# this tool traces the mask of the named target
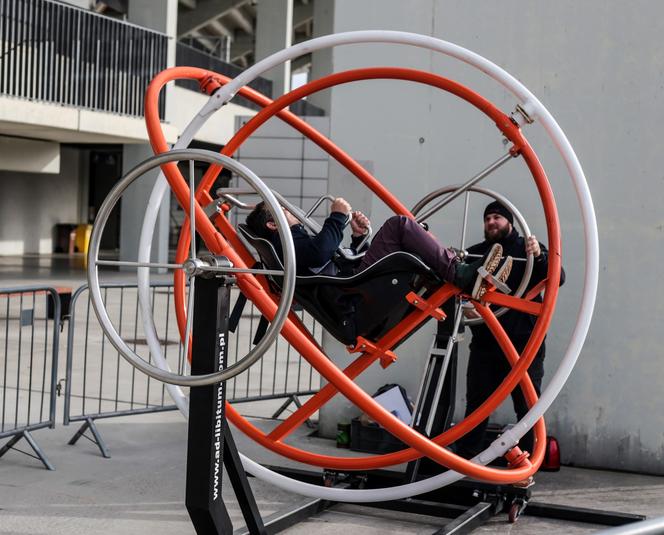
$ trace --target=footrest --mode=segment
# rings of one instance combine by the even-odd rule
[[[482,266],[477,269],[479,275],[490,284],[502,292],[506,294],[512,293],[510,287],[504,283],[498,280],[491,274]]]
[[[357,337],[356,344],[348,348],[349,353],[363,352],[379,357],[381,366],[386,368],[397,360],[397,357],[395,353],[379,346],[362,337]]]
[[[446,314],[439,308],[435,306],[430,304],[426,299],[419,295],[413,292],[406,295],[406,300],[421,311],[425,312],[432,317],[438,321],[442,321],[446,319]]]

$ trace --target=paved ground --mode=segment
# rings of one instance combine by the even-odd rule
[[[57,469],[52,472],[45,470],[39,462],[16,451],[10,451],[0,459],[0,535],[20,534],[85,535],[130,533],[189,534],[193,531],[184,503],[186,444],[186,422],[175,412],[99,420],[98,427],[111,452],[112,459],[103,459],[94,444],[83,439],[75,446],[66,445],[78,425],[62,426],[62,405],[60,401],[56,428],[36,431],[33,435]],[[664,478],[658,477],[569,468],[557,473],[539,474],[533,497],[535,501],[641,514],[651,517],[664,515]],[[416,534],[433,533],[446,522],[437,518],[417,516],[354,505],[338,504],[285,531],[290,534]],[[49,284],[77,287],[84,283],[82,258],[0,257],[0,275],[4,287],[28,284],[48,279]],[[482,533],[546,534],[559,533],[594,533],[601,527],[524,516],[515,524],[508,524],[505,515],[498,515],[475,532]],[[250,481],[263,517],[302,502],[302,497],[282,491],[256,479]],[[288,440],[309,451],[341,453],[331,441],[309,436],[309,430],[304,427]],[[275,424],[267,418],[281,401],[267,403],[241,404],[243,413],[257,417],[251,421],[267,430]],[[287,462],[262,449],[236,433],[239,449],[261,462],[284,466]],[[236,527],[242,527],[241,511],[230,488],[224,488],[224,496]],[[7,400],[9,418],[14,415],[13,404],[21,403],[21,396]],[[28,451],[24,441],[17,445]]]
[[[93,443],[82,440],[75,446],[68,446],[67,441],[77,428],[72,426],[34,432],[35,437],[56,467],[56,471],[48,472],[35,460],[12,450],[0,460],[0,534],[84,534],[157,533],[161,535],[194,533],[184,506],[186,424],[177,412],[114,419],[99,422],[99,428],[111,451],[112,459],[103,459]],[[653,516],[664,515],[664,478],[630,474],[565,468],[559,473],[539,474],[533,500],[584,507],[616,510]],[[359,533],[370,535],[389,532],[403,534],[433,533],[445,522],[431,517],[422,517],[352,505],[337,505],[285,531],[290,534],[320,534]],[[522,516],[516,524],[508,524],[503,514],[475,531],[481,533],[545,534],[557,533],[593,533],[600,527]],[[251,484],[262,514],[266,516],[302,501],[301,497],[280,490],[253,478]],[[330,441],[310,437],[303,433],[293,439],[300,445],[314,451],[325,451],[335,447]],[[284,462],[238,437],[240,449],[264,462],[279,464]],[[241,512],[230,488],[225,488],[224,495],[236,526],[242,526]],[[245,408],[249,412],[269,412],[257,405]],[[257,426],[270,427],[270,422],[257,418]]]

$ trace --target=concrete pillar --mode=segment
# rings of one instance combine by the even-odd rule
[[[120,260],[136,261],[138,257],[138,245],[145,212],[148,201],[159,172],[159,168],[136,180],[122,196],[120,222]],[[152,243],[151,262],[168,262],[170,195],[170,189],[162,203],[156,223]],[[123,176],[137,164],[151,157],[153,153],[149,145],[125,145],[123,152]]]
[[[314,1],[313,15],[314,16],[313,29],[313,38],[330,34],[335,31],[334,22],[334,17],[336,0]],[[315,80],[333,72],[334,72],[333,58],[334,50],[332,47],[312,52],[312,64],[310,80]],[[307,98],[310,103],[325,110],[326,114],[330,116],[331,100],[332,91],[323,91],[312,94]]]
[[[14,171],[19,172],[60,174],[61,144],[48,141],[36,140],[0,135],[0,171]]]
[[[134,184],[123,196],[121,203],[120,242],[120,260],[136,260],[138,253],[138,243],[143,222],[143,218],[150,194],[158,173],[154,171],[148,176],[138,179]],[[135,24],[168,34],[171,38],[168,42],[167,66],[175,66],[175,53],[177,22],[177,0],[163,0],[156,9],[152,0],[130,0],[128,8],[128,20]],[[152,244],[152,261],[166,262],[168,258],[170,195],[166,195],[162,204],[156,226]],[[125,145],[123,151],[123,174],[154,154],[148,144],[141,145]],[[174,104],[169,94],[171,88],[166,88],[166,119]]]
[[[293,0],[260,0],[257,5],[257,14],[255,51],[256,61],[263,59],[271,54],[291,45],[292,41]],[[290,90],[291,80],[291,71],[289,61],[266,72],[262,76],[273,81],[273,99]]]
[[[177,14],[178,0],[163,0],[157,4],[152,0],[130,0],[128,8],[128,21],[137,25],[167,34],[172,37],[168,43],[168,50],[167,61],[169,67],[175,65],[175,56],[177,25]]]
[[[426,167],[432,152],[444,145],[444,138],[432,140],[430,135],[431,109],[429,92],[415,84],[385,81],[366,83],[360,82],[332,88],[309,97],[310,102],[325,109],[330,118],[330,137],[346,149],[409,207],[434,188],[429,186],[429,174],[437,175]],[[370,29],[394,29],[430,34],[433,9],[432,0],[405,2],[398,0],[367,0],[359,3],[349,0],[325,0],[314,4],[314,37],[347,31]],[[312,79],[353,68],[380,65],[395,65],[430,70],[430,52],[392,45],[358,44],[317,51],[312,55]],[[414,398],[417,393],[432,335],[433,324],[429,324],[416,333],[396,351],[399,360],[385,371],[376,364],[354,381],[370,395],[384,384],[399,383]],[[353,206],[368,214],[376,231],[390,214],[389,210],[344,169],[331,161],[329,171],[329,190],[332,195],[343,195]],[[343,396],[337,395],[319,411],[319,433],[327,438],[335,436],[338,422],[349,420],[361,412]],[[353,360],[344,347],[328,335],[322,338],[327,357],[342,369]],[[418,142],[425,137],[426,143]]]

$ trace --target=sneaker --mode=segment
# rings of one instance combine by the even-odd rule
[[[453,284],[462,289],[464,293],[471,294],[477,289],[473,285],[477,286],[479,280],[483,280],[478,275],[478,271],[482,266],[488,271],[492,273],[496,268],[502,256],[502,246],[499,244],[494,244],[489,252],[481,258],[472,262],[460,262],[457,264]]]
[[[510,293],[510,289],[505,284],[510,275],[513,264],[513,258],[509,256],[504,258],[502,264],[496,272],[494,273],[493,277],[498,284],[505,285],[501,288],[497,288],[506,293]]]
[[[506,282],[510,275],[513,264],[513,259],[510,255],[504,259],[503,263],[500,267],[494,274],[495,279],[502,283]]]
[[[502,260],[504,260],[499,269],[493,273],[493,279],[498,283],[504,284],[510,275],[513,263],[513,258],[509,256]],[[473,298],[479,300],[486,294],[490,287],[490,283],[482,278],[481,284],[476,294],[473,294]],[[509,293],[509,289],[505,286],[503,290]],[[491,274],[491,273],[487,267],[487,271]]]
[[[502,245],[495,243],[487,254],[483,259],[482,265],[488,274],[493,274],[498,267],[502,258]],[[486,280],[481,275],[477,275],[471,294],[471,298],[475,300],[479,300],[485,295],[488,290],[489,286]],[[509,268],[511,271],[511,261],[509,264]]]

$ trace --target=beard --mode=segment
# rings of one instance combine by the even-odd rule
[[[501,241],[509,235],[510,231],[509,225],[502,228],[497,229],[491,233],[485,229],[484,234],[485,240],[490,243],[495,243]]]

